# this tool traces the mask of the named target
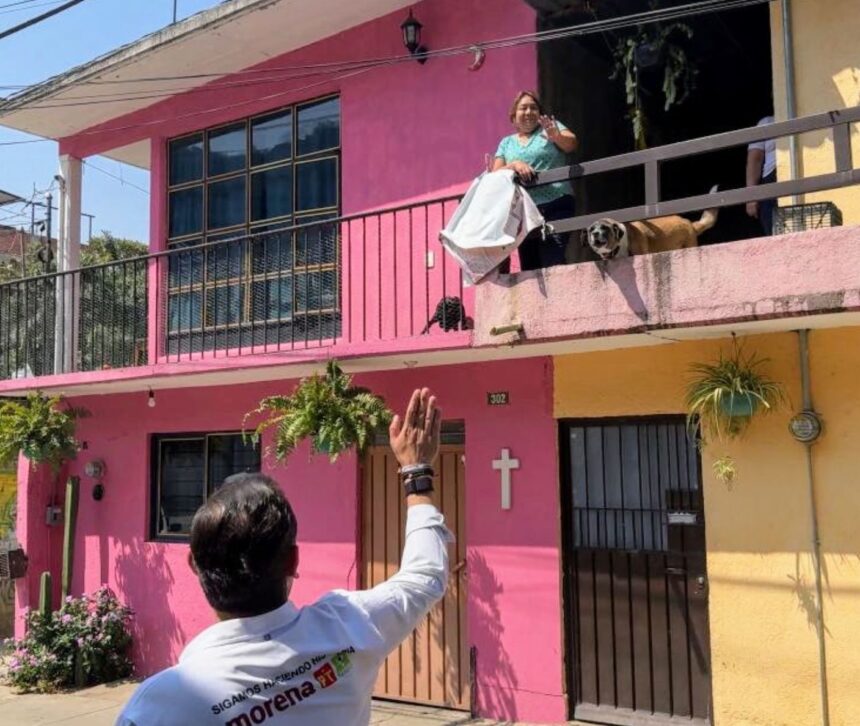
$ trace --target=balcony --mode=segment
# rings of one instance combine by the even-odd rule
[[[474,288],[463,288],[459,269],[437,240],[460,200],[450,197],[202,244],[103,265],[0,284],[0,394],[34,387],[100,390],[139,390],[142,381],[192,374],[196,385],[221,382],[229,371],[235,380],[256,380],[242,370],[291,366],[290,377],[303,374],[302,368],[329,357],[375,360],[375,365],[391,367],[415,359],[452,362],[497,357],[496,347],[520,343],[547,343],[516,355],[655,342],[661,331],[674,330],[668,339],[724,333],[727,329],[795,327],[801,315],[805,326],[856,324],[860,311],[860,227],[848,227],[736,242],[488,278]],[[643,166],[645,205],[562,220],[555,229],[574,232],[607,215],[620,222],[802,194],[860,184],[851,149],[852,126],[860,123],[860,109],[856,108],[676,144],[545,172],[537,184]],[[660,166],[671,160],[771,138],[787,137],[812,132],[831,133],[835,171],[775,183],[665,201],[660,196]]]
[[[636,345],[652,345],[657,341],[726,334],[730,331],[767,331],[860,324],[860,226],[848,226],[720,244],[499,277],[477,287],[473,347],[478,348],[541,342],[545,353]],[[556,230],[576,232],[605,217],[624,222],[794,196],[860,184],[860,175],[852,148],[852,134],[860,121],[860,106],[755,128],[744,129],[558,169],[541,174],[540,184],[635,168],[643,170],[645,205],[601,213],[586,214],[556,223]],[[833,170],[792,180],[663,201],[660,190],[660,166],[676,160],[770,139],[797,138],[810,133],[818,134],[816,144],[828,148],[821,135],[828,135],[833,157]],[[823,226],[824,218],[812,220],[812,227]]]
[[[34,386],[73,380],[83,383],[118,377],[197,371],[202,363],[209,371],[251,362],[279,364],[396,352],[422,351],[469,346],[473,294],[464,290],[458,266],[444,254],[437,237],[460,201],[456,196],[182,248],[123,261],[0,284],[0,377],[6,390]],[[465,307],[438,305],[445,298],[458,298]],[[442,314],[433,321],[438,306]]]

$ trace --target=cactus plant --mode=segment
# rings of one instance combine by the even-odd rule
[[[62,560],[61,593],[63,600],[70,594],[74,549],[74,541],[79,495],[79,477],[73,475],[66,483],[64,534]]]
[[[45,571],[41,573],[40,582],[39,607],[39,611],[43,619],[49,617],[52,611],[52,577],[49,571]]]

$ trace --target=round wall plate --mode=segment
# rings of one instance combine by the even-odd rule
[[[789,423],[789,429],[794,438],[798,441],[804,443],[810,443],[818,439],[821,434],[822,428],[820,417],[813,411],[803,411],[793,416]]]

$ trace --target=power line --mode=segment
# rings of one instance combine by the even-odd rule
[[[4,4],[0,5],[0,9],[9,8],[9,7],[25,5],[32,4],[33,2],[37,2],[40,0],[17,0],[19,1]]]
[[[84,165],[118,181],[124,186],[128,186],[142,192],[147,195],[150,195],[149,191],[110,172],[97,166],[86,160],[81,160]]]
[[[323,75],[328,76],[344,70],[368,70],[380,66],[379,62],[363,66],[359,65],[350,66],[343,69],[332,69],[328,71],[319,71],[246,80],[228,81],[211,85],[196,86],[184,88],[165,89],[160,91],[146,92],[135,95],[117,94],[103,94],[83,96],[69,96],[62,103],[48,104],[19,105],[12,110],[24,109],[37,110],[88,106],[131,101],[168,98],[178,94],[215,92],[234,87],[245,87],[306,78]],[[0,111],[0,118],[4,115]]]
[[[342,73],[315,83],[227,105],[207,108],[181,115],[133,124],[82,132],[82,135],[140,128],[179,118],[187,118],[229,109],[307,89],[379,67],[414,61],[413,57],[403,55],[351,61],[335,62],[294,66],[276,69],[251,69],[240,74],[291,72],[290,76],[268,76],[262,79],[230,82],[190,88],[185,91],[216,91],[224,87],[265,83],[317,75]],[[617,30],[653,22],[663,22],[687,17],[769,3],[774,0],[705,0],[686,5],[634,14],[612,19],[598,20],[564,28],[508,37],[478,44],[485,50],[493,50]],[[104,95],[80,102],[44,104],[35,101],[31,104],[22,104],[9,110],[61,108],[150,99],[173,96],[182,91],[172,88],[160,93],[153,89],[154,93],[131,95]],[[474,53],[475,44],[458,46],[427,52],[426,57],[441,57]],[[184,75],[150,77],[134,81],[149,82],[214,77],[229,77],[224,74],[190,74]],[[82,83],[115,83],[121,81],[82,81]],[[295,73],[303,70],[316,70],[316,73]],[[355,70],[344,75],[344,70]]]
[[[24,30],[72,7],[84,1],[82,0],[69,0],[62,5],[32,18],[16,26],[14,26],[4,31],[0,32],[0,40]]]
[[[218,84],[188,87],[184,89],[172,88],[155,88],[129,94],[124,93],[69,96],[61,102],[23,104],[12,109],[50,109],[87,106],[128,101],[149,100],[169,97],[182,93],[194,93],[214,91],[235,86],[255,85],[353,70],[363,70],[413,61],[412,56],[400,55],[359,60],[299,65],[282,68],[252,69],[240,71],[240,75],[265,74],[263,78],[228,81]],[[734,9],[770,2],[774,0],[707,0],[686,5],[624,16],[619,18],[599,20],[565,28],[509,37],[478,44],[485,50],[508,48],[524,44],[544,42],[600,32],[610,32],[650,22],[662,22],[679,19],[691,15]],[[126,80],[82,81],[82,84],[111,84],[211,78],[230,78],[224,74],[188,74],[171,76],[157,76]],[[457,46],[427,52],[427,57],[441,57],[474,53],[475,44]],[[208,110],[220,110],[227,107],[220,107]],[[9,100],[24,93],[12,95]]]
[[[4,10],[0,10],[0,15],[20,12],[42,7],[48,7],[54,5],[58,5],[64,0],[52,0],[45,2],[44,0],[38,4]],[[0,8],[5,7],[9,7],[7,6],[0,6]]]
[[[168,120],[179,120],[212,113],[217,111],[233,109],[250,104],[273,99],[282,96],[299,92],[364,73],[371,69],[363,69],[331,78],[278,92],[248,99],[227,105],[194,111],[165,118],[154,119],[146,122],[134,123],[116,127],[87,130],[80,132],[79,136],[85,136],[95,134],[139,128],[143,128],[163,123]]]
[[[27,140],[4,142],[0,142],[0,146],[7,146],[27,144],[37,143],[51,141],[55,141],[52,139],[44,138],[35,139]]]

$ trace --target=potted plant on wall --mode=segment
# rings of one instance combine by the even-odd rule
[[[703,444],[713,441],[725,442],[743,435],[755,415],[771,413],[788,401],[783,386],[766,375],[761,368],[768,362],[752,353],[746,354],[734,339],[731,352],[727,354],[721,351],[715,363],[695,363],[690,366],[691,379],[687,387],[685,399],[688,426],[692,431],[697,428],[701,431]],[[729,485],[736,479],[736,465],[731,456],[722,455],[714,461],[713,470],[718,479]]]
[[[345,374],[335,360],[329,360],[324,375],[315,374],[302,380],[290,396],[279,395],[263,398],[256,409],[246,414],[245,419],[258,415],[264,416],[250,435],[256,441],[268,429],[273,429],[274,439],[265,452],[283,462],[302,440],[310,439],[313,453],[327,454],[333,463],[339,455],[352,448],[363,451],[377,430],[390,422],[392,415],[382,399],[365,388],[352,385],[352,377]]]
[[[60,396],[48,397],[37,391],[29,393],[24,400],[9,400],[0,404],[0,461],[13,461],[20,452],[36,466],[47,462],[56,475],[64,462],[75,458],[81,446],[75,436],[76,421],[90,414],[85,409],[64,404]]]

